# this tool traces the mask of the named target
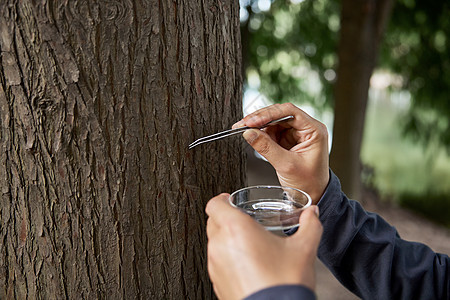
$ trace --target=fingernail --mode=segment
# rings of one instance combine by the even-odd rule
[[[319,213],[320,215],[319,210],[318,206],[315,206],[314,209],[314,211],[317,217],[319,217]]]
[[[246,123],[242,120],[239,121],[232,125],[233,130],[235,128],[243,127],[245,124]]]
[[[257,139],[259,132],[258,134],[258,130],[254,129],[250,129],[252,130],[246,130],[243,134],[244,139],[250,144],[251,144]]]

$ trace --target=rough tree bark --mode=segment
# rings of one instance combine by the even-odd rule
[[[339,65],[337,71],[337,79],[334,92],[335,104],[335,118],[333,128],[333,143],[330,160],[331,168],[340,178],[344,192],[354,199],[360,199],[361,191],[361,169],[360,154],[370,79],[376,63],[379,45],[392,8],[392,0],[342,0],[341,28],[338,55]]]
[[[0,276],[0,299],[207,299],[213,296],[206,269],[205,203],[215,193],[234,190],[244,184],[242,144],[238,138],[206,145],[188,151],[187,144],[199,136],[226,128],[241,117],[241,82],[238,1],[229,0],[73,1],[10,1],[0,2]]]

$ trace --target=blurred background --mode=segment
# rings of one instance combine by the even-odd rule
[[[424,242],[439,252],[450,253],[450,101],[449,96],[450,82],[450,1],[402,0],[359,1],[343,0],[240,0],[240,13],[243,61],[244,94],[243,111],[245,115],[273,103],[292,102],[328,126],[330,138],[330,162],[333,170],[341,180],[344,192],[352,198],[362,202],[366,209],[379,213],[397,228],[403,238]],[[272,167],[247,147],[249,156],[248,171],[249,184],[269,184],[278,182]],[[324,299],[351,299],[356,298],[341,287],[319,262],[318,297]]]
[[[382,201],[390,201],[417,211],[435,221],[450,228],[450,132],[449,128],[450,102],[448,95],[450,87],[450,1],[403,0],[363,1],[365,5],[358,14],[356,6],[345,6],[346,1],[320,0],[240,0],[240,9],[243,56],[243,74],[245,81],[243,110],[245,114],[275,102],[292,102],[326,124],[330,132],[331,160],[348,160],[341,163],[346,167],[356,162],[362,186],[376,190]],[[359,151],[350,158],[333,156],[335,149],[342,148],[347,150],[357,142],[344,143],[335,135],[341,130],[345,136],[361,135]],[[336,123],[339,112],[341,120],[359,118],[364,121],[347,128]],[[355,74],[339,80],[339,72],[348,66]],[[348,16],[345,22],[340,20],[346,9],[356,11],[357,16]],[[354,103],[367,102],[363,104],[345,103],[341,98],[356,98]],[[339,102],[346,104],[345,109],[334,113]],[[345,87],[344,97],[336,94],[341,85]],[[348,59],[340,54],[344,49],[353,55]],[[366,45],[371,46],[370,52],[376,52],[375,56],[362,50]],[[370,2],[387,2],[384,7],[377,7]],[[358,94],[354,91],[365,85],[364,77],[368,87]],[[338,174],[343,182],[347,168],[343,168],[342,174]],[[343,38],[351,45],[340,45]],[[344,26],[353,27],[343,34]],[[359,69],[352,66],[356,61],[360,65]],[[346,191],[352,197],[352,189]],[[359,26],[359,32],[353,28]],[[352,186],[344,183],[344,187]]]

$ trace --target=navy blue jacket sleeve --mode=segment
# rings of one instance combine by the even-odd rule
[[[316,299],[314,293],[309,289],[303,286],[299,285],[280,285],[278,286],[270,287],[259,291],[245,298],[245,300],[300,300],[298,299],[305,300],[312,300]]]
[[[402,240],[394,227],[391,226],[377,214],[366,212],[358,202],[349,200],[342,191],[338,178],[330,171],[330,181],[326,191],[319,203],[320,217],[324,230],[318,253],[319,258],[331,271],[339,281],[351,291],[363,299],[450,299],[450,261],[448,255],[438,254],[425,245],[419,243]]]

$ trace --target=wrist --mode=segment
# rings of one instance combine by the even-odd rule
[[[317,204],[320,200],[324,194],[328,186],[330,179],[329,170],[327,170],[326,174],[322,174],[318,180],[315,186],[315,188],[311,194],[312,202],[313,205],[317,205]]]

